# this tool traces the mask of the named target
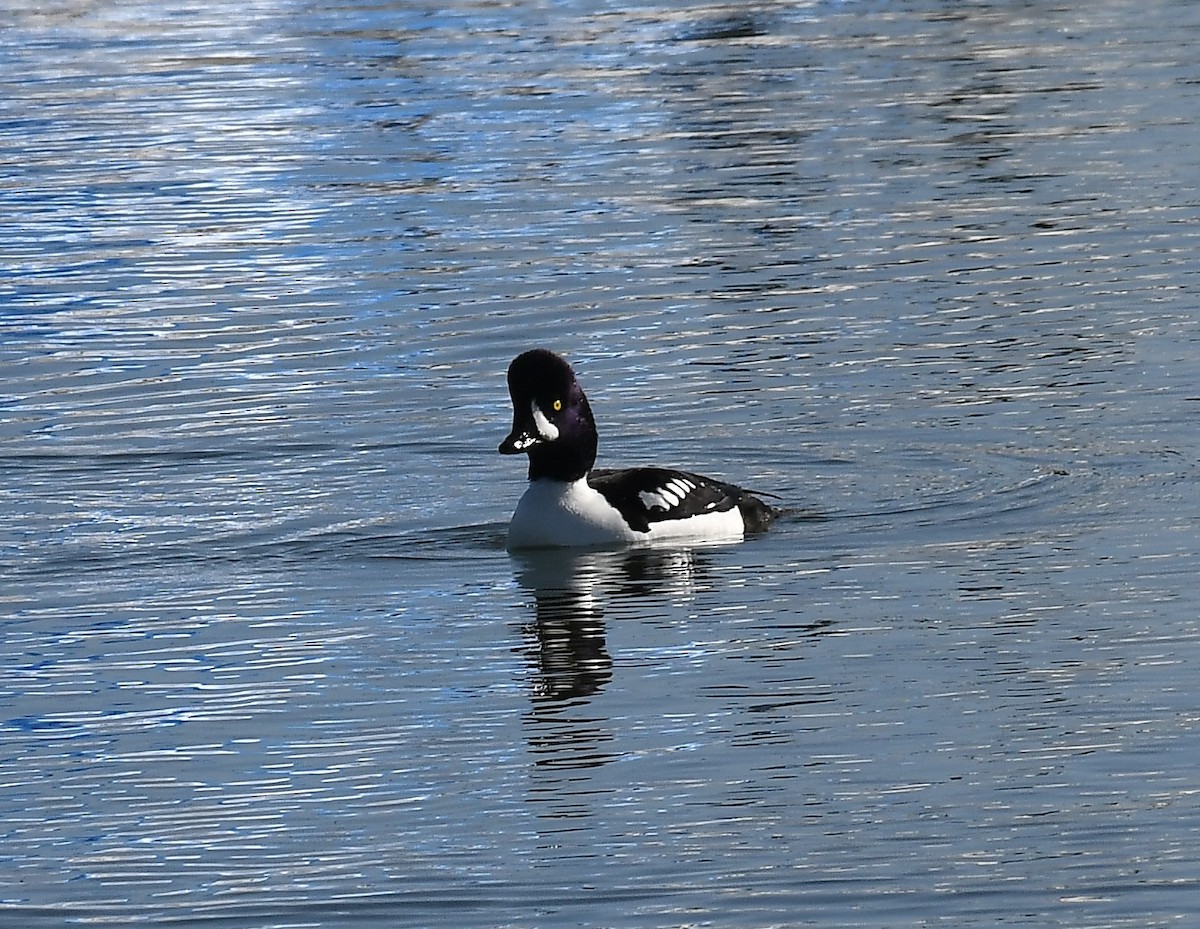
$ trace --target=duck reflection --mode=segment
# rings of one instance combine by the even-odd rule
[[[535,621],[529,625],[527,631],[532,642],[530,652],[536,656],[537,676],[533,694],[535,701],[558,701],[589,697],[599,691],[612,677],[612,661],[606,647],[604,621],[595,600],[587,591],[547,589],[536,594]]]
[[[639,549],[626,551],[531,551],[512,555],[518,566],[517,582],[534,596],[534,619],[525,629],[529,642],[527,651],[535,661],[537,675],[533,697],[536,702],[557,702],[591,697],[612,679],[612,661],[606,647],[604,608],[620,601],[640,602],[643,598],[683,593],[691,590],[697,567],[695,551]]]
[[[605,610],[645,603],[646,598],[676,595],[692,591],[698,565],[695,551],[641,549],[625,551],[584,551],[550,550],[513,553],[519,585],[533,594],[533,619],[523,627],[524,641],[522,648],[534,669],[530,721],[535,728],[530,745],[539,756],[538,764],[577,767],[601,764],[612,758],[600,748],[612,738],[603,720],[574,710],[587,703],[613,679],[613,664],[606,640]]]

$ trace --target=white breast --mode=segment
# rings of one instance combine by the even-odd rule
[[[583,479],[570,483],[548,479],[533,480],[519,502],[510,523],[507,544],[509,549],[540,547],[581,547],[634,542],[643,534],[634,532],[616,509]]]

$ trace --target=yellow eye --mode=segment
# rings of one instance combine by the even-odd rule
[[[556,412],[561,411],[562,407],[562,401],[558,399],[553,401],[553,410]]]

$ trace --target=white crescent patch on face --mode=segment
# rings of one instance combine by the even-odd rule
[[[536,400],[531,400],[531,407],[532,416],[540,438],[546,442],[551,442],[557,440],[559,436],[559,430],[545,415],[538,404]]]

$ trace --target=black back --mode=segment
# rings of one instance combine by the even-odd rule
[[[588,483],[622,514],[635,531],[648,532],[652,523],[727,511],[739,506],[748,532],[765,530],[775,514],[773,509],[740,487],[692,473],[654,467],[640,467],[620,470],[593,470],[588,478]]]

